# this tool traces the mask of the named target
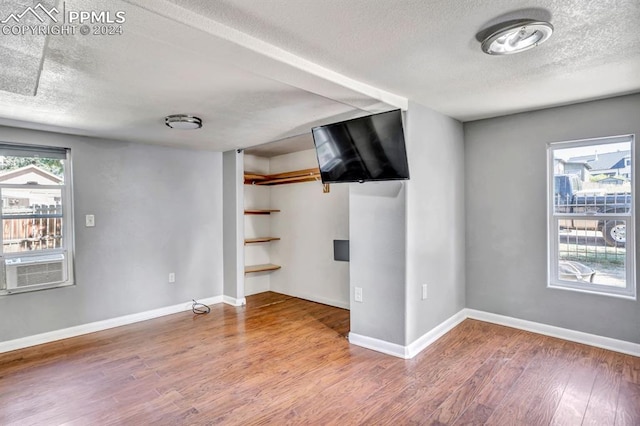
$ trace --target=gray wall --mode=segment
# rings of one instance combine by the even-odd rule
[[[350,302],[351,332],[361,335],[401,345],[405,344],[405,316],[406,226],[405,220],[406,206],[405,185],[401,182],[371,182],[362,184],[350,184],[349,204],[350,272]],[[361,287],[363,291],[363,302],[354,302],[354,287]]]
[[[410,102],[405,125],[411,178],[407,183],[407,332],[406,345],[411,343],[465,307],[465,232],[464,189],[464,150],[463,127],[461,123],[418,104]],[[422,300],[422,284],[427,284],[428,295],[426,300]]]
[[[244,180],[243,153],[233,150],[222,153],[223,159],[223,226],[224,272],[224,295],[236,299],[244,299],[244,194],[243,190]]]
[[[331,193],[323,194],[321,182],[307,182],[288,185],[274,186],[270,188],[272,206],[282,210],[277,214],[273,215],[271,224],[272,234],[282,239],[270,244],[272,262],[283,268],[271,274],[270,283],[270,290],[338,307],[349,308],[349,262],[335,261],[333,257],[333,239],[349,239],[349,223],[348,219],[349,189],[348,184],[331,185]]]
[[[350,268],[351,332],[405,346],[410,344],[465,307],[465,268],[464,151],[463,128],[461,123],[418,104],[410,103],[405,122],[405,132],[411,177],[409,181],[397,182],[354,184],[350,186],[349,222],[351,257]],[[363,287],[363,303],[354,302],[354,287]],[[422,300],[421,284],[428,284],[428,298]]]
[[[0,141],[71,147],[73,158],[75,221],[75,286],[0,297],[0,341],[8,340],[186,302],[193,298],[197,299],[222,295],[222,157],[220,153],[191,151],[1,127]],[[96,228],[85,228],[84,214],[95,214]],[[176,272],[176,283],[168,284],[169,272]]]
[[[640,94],[473,122],[465,124],[465,145],[467,228],[467,307],[632,342],[640,343],[640,302],[547,288],[546,155],[546,143],[551,142],[626,134],[640,135]],[[637,149],[634,164],[639,165]],[[638,173],[634,182],[638,189]]]

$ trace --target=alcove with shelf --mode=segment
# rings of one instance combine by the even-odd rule
[[[262,181],[269,171],[269,159],[249,155],[245,155],[243,159],[244,165],[244,236],[243,240],[245,261],[244,268],[244,280],[245,294],[250,295],[270,290],[270,275],[282,267],[273,262],[271,254],[273,244],[278,244],[280,237],[271,232],[272,215],[280,213],[280,209],[271,207],[270,192],[267,186],[250,184],[258,180]]]
[[[239,243],[244,245],[244,290],[246,295],[271,291],[344,308],[349,308],[349,266],[347,262],[339,262],[334,259],[333,241],[349,239],[348,214],[348,185],[332,185],[330,189],[323,186],[314,149],[266,156],[261,153],[250,153],[248,149],[243,154],[243,175],[237,176],[243,180],[245,233]],[[309,271],[323,271],[318,274],[309,274]]]
[[[271,227],[266,225],[264,220],[254,220],[250,219],[245,221],[245,231],[244,246],[260,246],[268,244],[274,241],[279,241],[280,237],[271,236],[267,229]],[[271,263],[261,263],[255,264],[251,263],[246,265],[244,270],[245,274],[250,274],[274,271],[282,267]],[[244,213],[245,217],[250,216],[264,217],[266,221],[271,214],[281,212],[277,209],[245,209]],[[255,259],[259,262],[268,261],[269,248],[262,247],[262,253],[249,253],[250,261]],[[257,194],[249,194],[251,198],[255,198]],[[246,229],[249,229],[248,235],[255,235],[248,238]]]
[[[248,167],[256,167],[262,169],[259,171],[244,171],[244,184],[253,187],[267,187],[277,185],[316,181],[320,181],[320,173],[318,168],[312,168],[274,174],[265,173],[261,170],[268,170],[259,158],[250,158],[244,157],[251,163]],[[274,241],[279,241],[281,237],[259,235],[248,237],[249,234],[255,233],[255,229],[261,226],[257,224],[251,223],[244,227],[250,231],[245,233],[244,245],[246,246],[270,243]],[[271,263],[257,264],[251,264],[245,265],[245,274],[276,271],[282,267]],[[245,216],[255,216],[269,215],[280,212],[280,210],[268,208],[269,209],[244,209]],[[256,191],[256,189],[250,190],[245,189],[245,204],[261,196]],[[257,257],[253,255],[246,256],[252,258]],[[250,288],[248,292],[253,292]],[[263,254],[262,259],[266,258]],[[268,249],[264,251],[268,253]]]

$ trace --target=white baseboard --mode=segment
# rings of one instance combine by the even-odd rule
[[[349,342],[353,344],[383,353],[405,359],[410,359],[414,357],[460,323],[466,319],[465,310],[463,309],[435,327],[417,339],[409,345],[405,346],[354,333],[349,333]]]
[[[405,359],[409,358],[407,347],[402,345],[392,343],[382,340],[350,332],[348,336],[348,341],[352,344],[383,353]]]
[[[348,302],[346,303],[339,301],[322,297],[318,297],[306,295],[289,295],[300,298],[314,302],[326,305],[340,308],[348,310],[351,308]]]
[[[193,302],[189,301],[184,303],[152,310],[85,324],[68,328],[25,337],[8,341],[0,342],[0,353],[6,352],[78,336],[121,326],[156,318],[167,315],[191,310]],[[223,302],[223,296],[217,296],[198,300],[199,303],[203,303],[209,305],[217,304]]]
[[[553,326],[482,311],[465,308],[423,335],[407,346],[401,345],[354,333],[349,333],[349,343],[383,353],[405,359],[409,359],[414,357],[467,318],[493,323],[575,342],[640,357],[640,344],[610,338]],[[185,303],[67,328],[8,341],[0,342],[0,353],[6,352],[104,330],[189,310],[193,307],[190,301]],[[210,305],[224,303],[234,306],[241,306],[247,303],[245,298],[237,299],[227,296],[218,296],[198,300],[198,302]]]
[[[246,305],[246,298],[243,298],[245,297],[239,299],[224,295],[223,298],[223,302],[226,304],[237,307]]]
[[[407,348],[408,358],[412,358],[432,344],[467,318],[463,309],[417,339],[406,347]]]
[[[350,305],[349,301],[345,302],[336,300],[303,293],[291,292],[284,292],[277,289],[271,289],[271,291],[302,299],[326,305],[340,308],[350,310]]]
[[[506,326],[544,335],[601,348],[639,357],[640,357],[640,344],[629,342],[573,330],[525,320],[472,309],[465,309],[465,316],[468,318]]]
[[[640,344],[610,338],[539,323],[501,315],[472,309],[465,308],[423,335],[407,346],[392,343],[378,339],[349,332],[349,343],[405,359],[409,359],[414,357],[467,318],[510,327],[565,340],[601,348],[630,355],[640,357]]]

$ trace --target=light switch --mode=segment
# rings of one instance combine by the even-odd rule
[[[91,214],[87,214],[85,217],[85,226],[88,227],[94,227],[95,225],[95,216]]]

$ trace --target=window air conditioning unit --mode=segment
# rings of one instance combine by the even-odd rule
[[[55,254],[30,256],[5,259],[6,284],[6,288],[8,292],[55,284],[65,282],[68,276],[67,271],[67,264],[64,253],[59,253]]]

